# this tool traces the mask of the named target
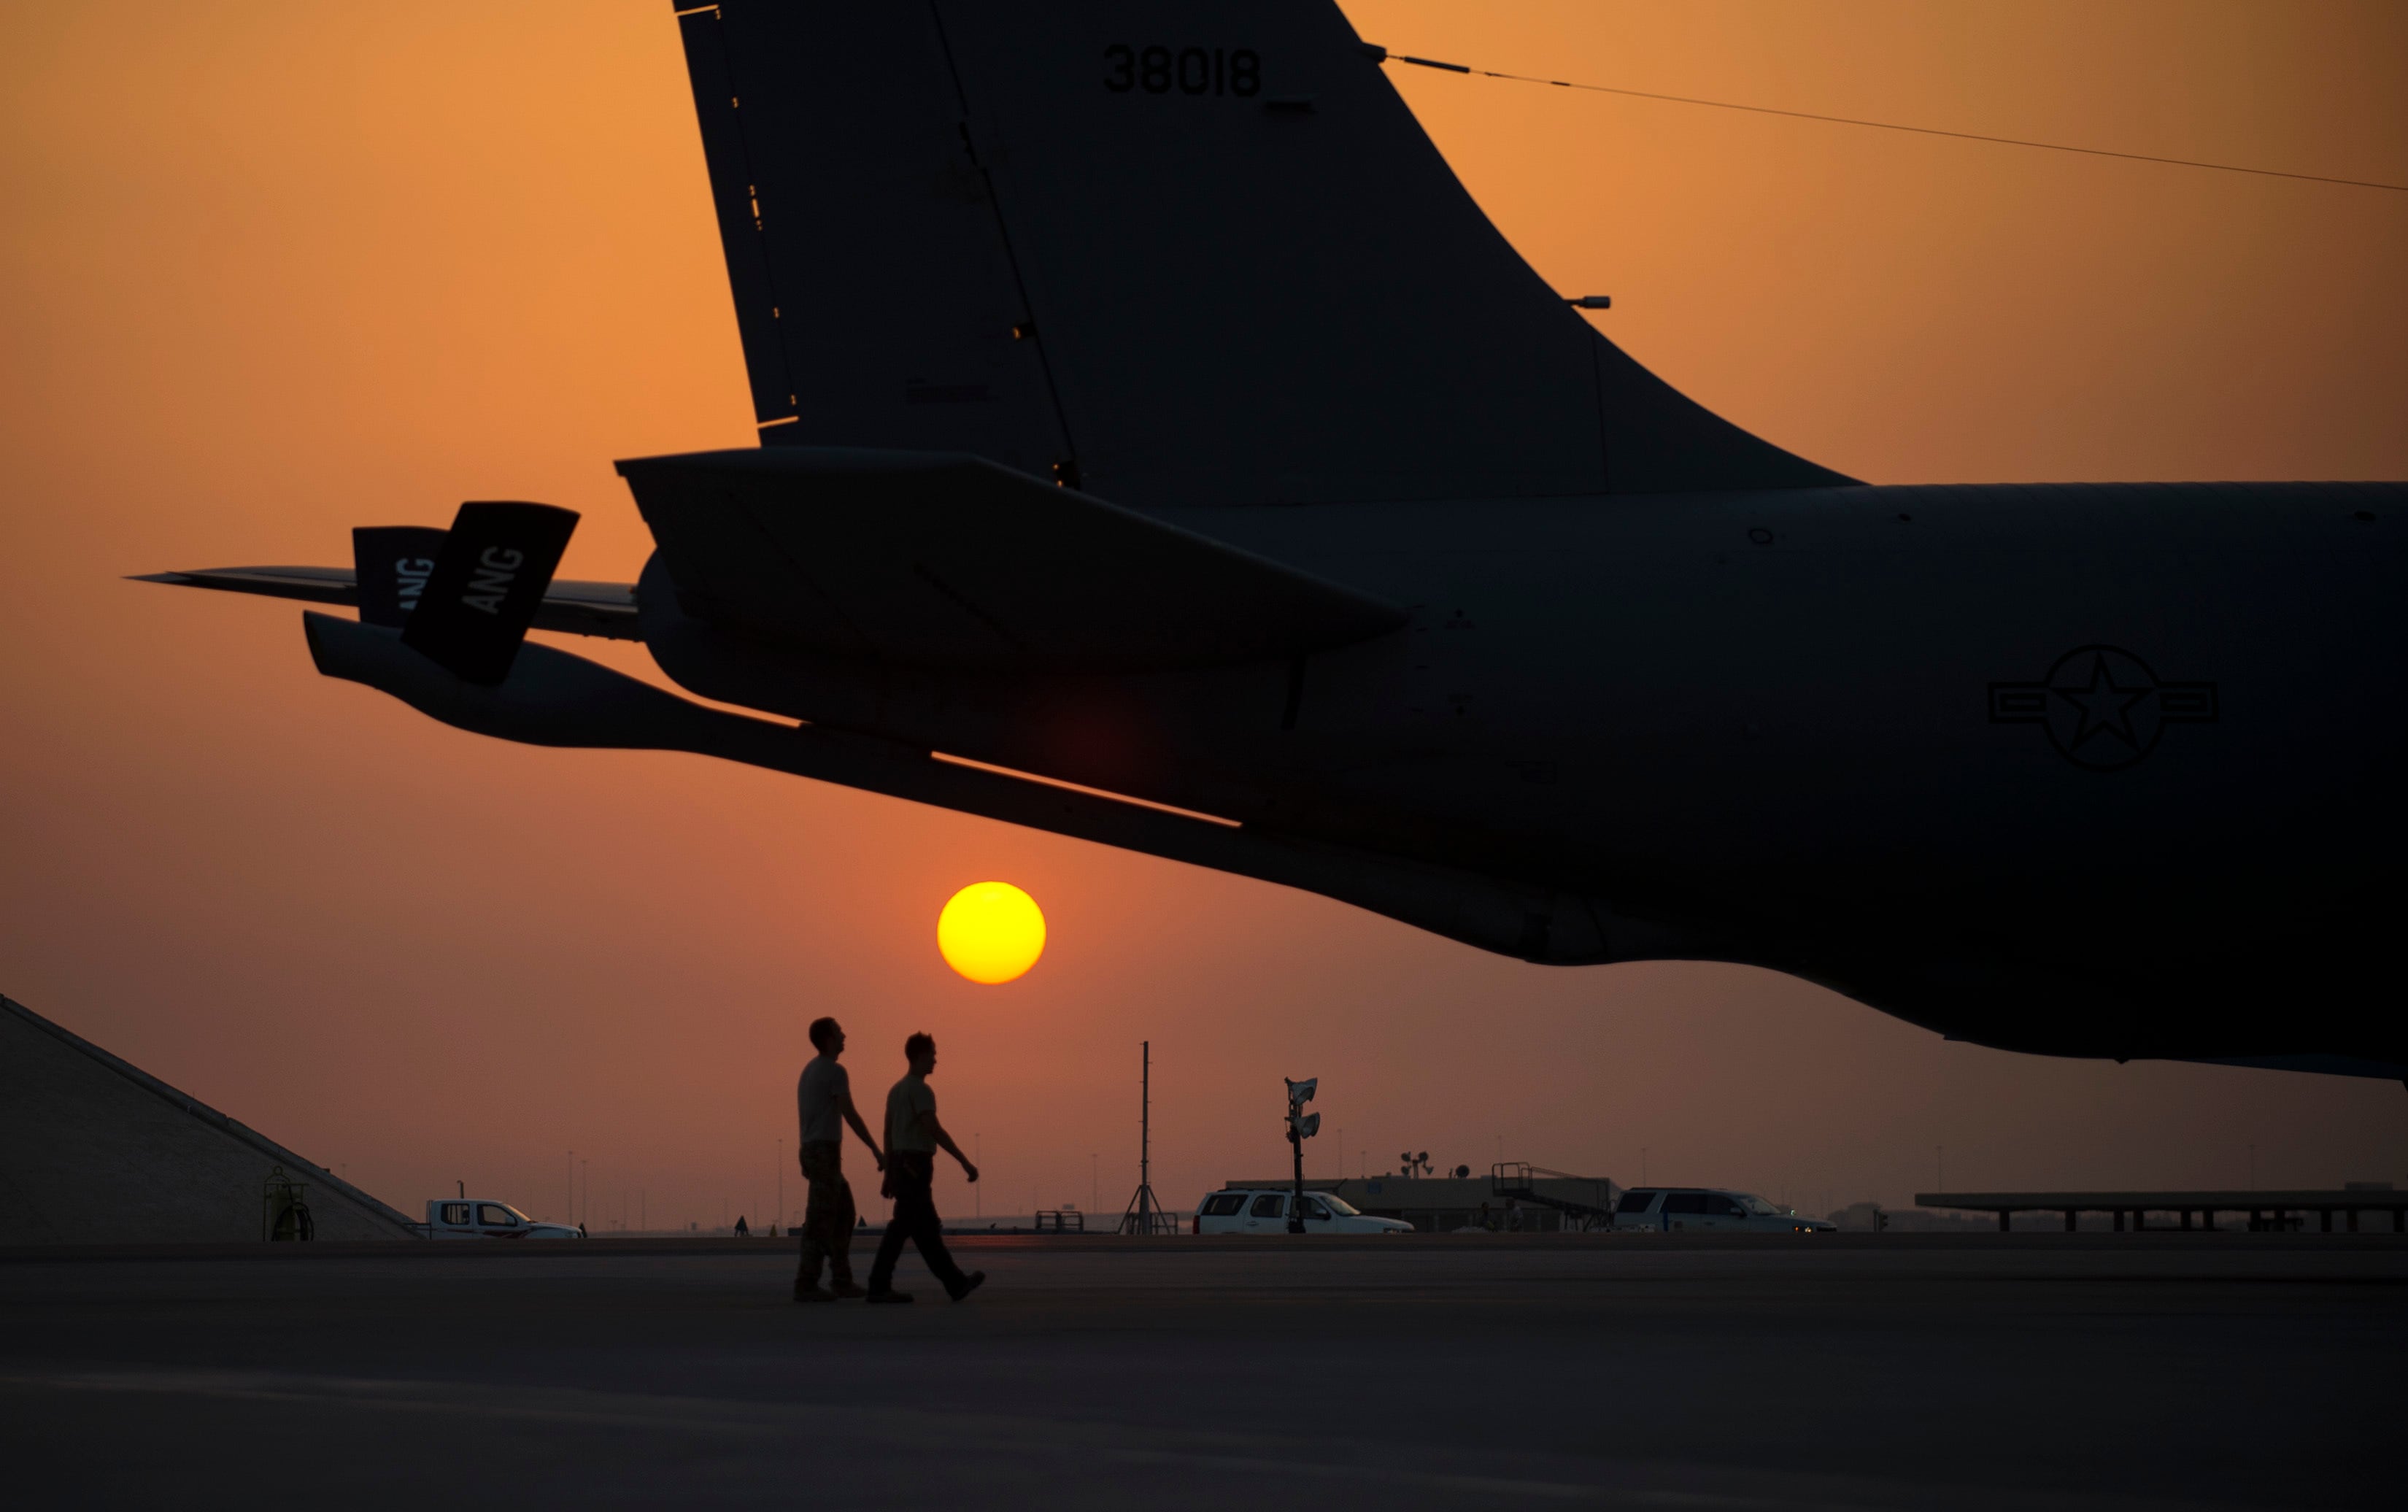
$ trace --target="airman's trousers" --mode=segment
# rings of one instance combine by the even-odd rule
[[[840,1141],[810,1141],[799,1145],[801,1167],[808,1183],[808,1195],[800,1240],[800,1262],[796,1279],[798,1286],[816,1286],[824,1262],[830,1266],[833,1280],[840,1286],[853,1281],[849,1247],[856,1217],[855,1202],[840,1166]]]
[[[916,1245],[925,1264],[951,1295],[959,1296],[968,1278],[945,1247],[941,1221],[933,1204],[934,1157],[924,1152],[889,1151],[886,1184],[893,1199],[893,1216],[875,1256],[867,1288],[873,1295],[891,1289],[893,1273],[907,1239]]]

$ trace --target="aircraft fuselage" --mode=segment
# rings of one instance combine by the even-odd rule
[[[2100,1054],[2217,1053],[2240,994],[2302,989],[2315,1006],[2364,1014],[2365,963],[2310,942],[2360,916],[2374,929],[2399,898],[2403,710],[2362,690],[2403,686],[2408,636],[2398,594],[2408,488],[2386,484],[1941,486],[1159,511],[1170,522],[1410,607],[1406,629],[1297,661],[1136,675],[974,676],[761,646],[675,618],[657,573],[646,581],[647,638],[673,678],[703,695],[1371,853],[1423,858],[1584,900],[1596,931],[1540,928],[1517,953],[1561,962],[1676,953],[1750,961],[1824,978],[1901,1015],[1989,1042]],[[1644,949],[1618,946],[1617,931],[1642,920]],[[2062,1001],[2064,1024],[2032,1010],[2035,994]]]

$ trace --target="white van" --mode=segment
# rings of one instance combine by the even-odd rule
[[[1197,1210],[1192,1232],[1198,1234],[1287,1233],[1291,1193],[1290,1189],[1226,1188],[1203,1197]],[[1324,1191],[1306,1191],[1301,1200],[1306,1234],[1359,1234],[1412,1231],[1413,1226],[1401,1220],[1365,1215],[1341,1199]]]
[[[1616,1205],[1612,1227],[1617,1231],[1791,1232],[1834,1231],[1837,1225],[1826,1220],[1799,1217],[1793,1209],[1782,1209],[1756,1195],[1721,1189],[1641,1188],[1626,1190]]]

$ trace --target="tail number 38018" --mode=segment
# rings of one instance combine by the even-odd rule
[[[1157,95],[1172,93],[1254,97],[1261,88],[1261,61],[1254,50],[1189,47],[1175,49],[1162,45],[1134,46],[1124,43],[1108,47],[1103,53],[1108,68],[1103,86],[1111,93],[1124,94],[1139,90]]]

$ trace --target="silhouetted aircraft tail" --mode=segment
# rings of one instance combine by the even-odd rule
[[[1850,481],[1744,433],[1686,399],[1603,339],[1526,265],[1472,202],[1335,5],[1324,0],[944,0],[803,5],[725,0],[679,15],[763,443],[970,453],[1135,507],[1823,486]]]

